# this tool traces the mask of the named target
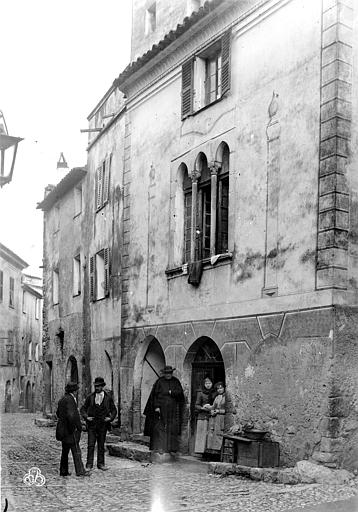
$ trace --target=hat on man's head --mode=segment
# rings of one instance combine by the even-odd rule
[[[74,382],[68,382],[65,387],[65,392],[70,393],[77,391],[79,388],[78,383]]]
[[[96,377],[94,381],[94,386],[105,386],[106,384],[106,383],[102,377]]]
[[[176,369],[171,366],[165,366],[161,371],[163,374],[167,374],[172,373],[175,371],[175,370]]]

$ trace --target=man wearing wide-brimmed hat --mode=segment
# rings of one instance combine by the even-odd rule
[[[87,424],[88,432],[88,445],[86,469],[93,469],[94,453],[95,445],[97,441],[97,468],[104,471],[108,469],[105,465],[105,442],[107,430],[111,429],[111,423],[117,415],[117,411],[111,394],[104,390],[106,383],[102,377],[95,377],[94,384],[95,391],[88,396],[84,404],[81,408],[81,413]]]
[[[181,431],[182,415],[182,409],[184,402],[184,393],[180,381],[172,375],[175,370],[172,366],[165,366],[162,370],[162,375],[155,383],[153,387],[144,411],[146,417],[144,434],[150,436],[150,448],[153,452],[164,453],[173,455],[179,450],[179,440]]]
[[[80,417],[77,406],[77,401],[75,395],[79,385],[75,382],[68,382],[65,387],[65,395],[60,399],[56,413],[58,420],[56,430],[56,439],[62,442],[62,450],[60,466],[60,475],[64,477],[69,476],[68,457],[69,451],[71,450],[74,462],[75,470],[77,476],[89,476],[89,472],[84,470],[79,442],[82,430],[82,426]]]

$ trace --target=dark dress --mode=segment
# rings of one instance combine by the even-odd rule
[[[161,376],[156,382],[153,387],[144,411],[146,417],[144,430],[144,434],[150,436],[150,449],[154,451],[158,451],[162,453],[177,452],[179,447],[179,440],[181,432],[182,414],[182,410],[184,402],[184,395],[182,387],[178,379],[174,377],[167,379]],[[160,413],[154,411],[156,408],[160,408]]]
[[[65,476],[69,474],[68,469],[68,458],[69,452],[71,449],[76,473],[77,476],[84,474],[85,471],[83,466],[79,442],[81,435],[82,427],[80,417],[75,399],[70,393],[66,393],[59,401],[56,414],[58,418],[58,421],[56,429],[56,439],[62,442],[62,450],[60,466],[60,475]]]
[[[110,422],[105,422],[105,417],[109,417],[111,422],[115,419],[117,412],[112,396],[104,390],[104,397],[101,405],[95,404],[95,393],[90,394],[81,408],[81,413],[86,422],[88,430],[88,437],[87,460],[86,464],[89,469],[93,467],[95,445],[97,441],[97,467],[103,467],[105,464],[105,442],[107,430],[111,428]],[[93,421],[87,421],[88,416],[93,417]]]

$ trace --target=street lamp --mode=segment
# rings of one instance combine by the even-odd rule
[[[18,144],[23,138],[16,137],[8,135],[8,131],[3,113],[0,110],[0,150],[1,154],[0,173],[0,188],[11,181],[13,173],[15,163]],[[12,162],[6,166],[8,171],[5,175],[5,151],[11,149],[9,148],[13,148],[12,158]]]

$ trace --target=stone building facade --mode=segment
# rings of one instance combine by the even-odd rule
[[[4,245],[0,243],[0,367],[0,398],[1,412],[16,412],[20,410],[32,411],[41,410],[42,402],[42,296],[40,292],[42,288],[41,278],[25,275],[23,271],[28,265],[24,260]]]
[[[224,377],[238,412],[230,420],[241,425],[249,423],[269,431],[273,440],[280,442],[282,463],[287,464],[309,457],[333,466],[355,467],[357,460],[358,412],[357,407],[357,341],[354,334],[357,310],[356,178],[354,172],[357,156],[353,142],[357,139],[357,97],[354,93],[358,54],[352,33],[357,34],[357,15],[350,0],[303,1],[209,1],[173,29],[173,19],[158,16],[166,2],[156,1],[158,41],[142,25],[153,5],[134,0],[133,57],[143,52],[114,82],[126,96],[126,133],[123,188],[124,196],[122,272],[122,354],[120,371],[122,424],[137,433],[142,429],[143,407],[156,371],[164,363],[174,365],[187,395],[187,411],[182,442],[184,451],[192,451],[193,419],[190,413],[196,386],[204,372],[211,372],[215,379]],[[170,1],[172,12],[182,13],[186,1]]]
[[[117,88],[111,87],[89,115],[89,137],[87,165],[83,168],[74,168],[54,187],[48,187],[46,195],[37,208],[44,210],[44,379],[45,413],[54,412],[58,401],[64,391],[65,382],[72,380],[79,383],[79,403],[92,389],[92,381],[98,375],[102,376],[117,402],[119,390],[120,332],[121,318],[120,291],[120,255],[122,207],[123,203],[121,194],[124,128],[123,96]]]
[[[357,468],[358,424],[358,351],[355,325],[358,321],[357,256],[357,179],[358,97],[356,93],[358,54],[353,35],[358,33],[357,11],[350,0],[255,0],[238,1],[133,0],[132,60],[89,116],[88,170],[83,181],[83,216],[78,231],[64,230],[62,252],[57,253],[50,226],[55,200],[45,207],[45,297],[50,354],[61,354],[55,340],[60,327],[66,332],[83,332],[80,344],[74,340],[64,356],[57,383],[64,383],[66,359],[72,354],[82,360],[82,388],[88,390],[94,376],[103,374],[115,393],[123,432],[140,433],[143,428],[143,410],[151,388],[164,363],[174,366],[184,388],[186,399],[181,451],[192,453],[195,419],[192,412],[195,393],[205,372],[217,380],[225,380],[237,413],[227,416],[227,424],[252,425],[270,432],[272,440],[280,442],[281,464],[293,465],[297,460],[310,458],[334,467]],[[50,268],[73,258],[73,240],[80,240],[84,257],[82,306],[78,305],[76,326],[62,327],[74,316],[71,296],[64,316],[50,309]],[[63,189],[59,197],[58,187],[46,197],[59,199],[63,208],[72,189]],[[61,276],[62,290],[72,287]]]

